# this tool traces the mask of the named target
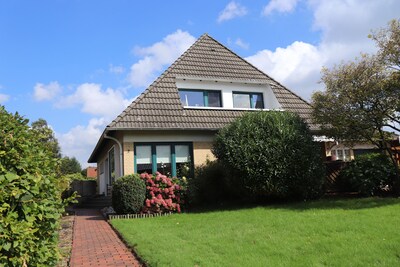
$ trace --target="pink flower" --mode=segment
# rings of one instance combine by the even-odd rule
[[[146,207],[150,207],[151,205],[151,201],[148,199],[146,199],[145,204],[146,202]]]
[[[160,194],[159,193],[156,197],[158,198],[156,199],[162,199],[162,195]]]

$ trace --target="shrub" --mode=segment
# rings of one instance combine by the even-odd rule
[[[52,266],[57,263],[58,255],[57,251],[59,220],[64,210],[64,204],[61,198],[61,194],[68,185],[64,180],[56,177],[55,173],[58,168],[58,161],[50,150],[46,148],[44,143],[40,141],[39,137],[28,125],[28,120],[17,114],[10,114],[0,105],[0,227],[0,266]]]
[[[127,175],[117,179],[113,184],[112,193],[112,204],[115,211],[120,214],[128,214],[139,213],[143,206],[146,194],[146,187],[144,182],[140,179],[139,175]]]
[[[297,115],[288,112],[268,111],[270,112],[260,111],[247,113],[219,131],[212,151],[230,173],[234,184],[240,188],[239,193],[243,196],[257,199],[261,198],[297,198],[305,199],[317,197],[321,194],[324,176],[324,172],[320,150],[316,145],[306,123]]]
[[[229,187],[230,187],[226,180],[226,173],[222,164],[218,161],[211,161],[207,160],[205,164],[195,168],[195,174],[193,178],[188,179],[188,200],[191,205],[208,204],[215,204],[226,200],[231,198]]]
[[[142,212],[147,213],[154,213],[181,212],[181,205],[184,204],[185,182],[178,179],[177,178],[173,179],[170,178],[157,172],[155,176],[144,173],[139,176],[145,181],[147,191],[146,192],[146,196],[145,205],[142,210]]]
[[[388,156],[377,153],[372,153],[359,156],[353,161],[348,163],[347,165],[341,172],[338,179],[342,181],[346,181],[349,186],[349,191],[356,191],[365,196],[372,196],[382,192],[382,188],[392,188],[396,173],[395,169]]]

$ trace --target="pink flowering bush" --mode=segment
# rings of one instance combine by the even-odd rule
[[[142,210],[143,213],[159,213],[176,212],[180,213],[182,206],[184,203],[185,187],[186,189],[185,183],[180,180],[176,178],[170,178],[157,172],[154,176],[143,172],[140,176],[145,182],[146,186],[146,195],[145,204]]]

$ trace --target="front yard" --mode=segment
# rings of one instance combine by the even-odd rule
[[[287,204],[231,210],[181,214],[162,217],[139,219],[124,219],[112,220],[113,225],[140,257],[151,266],[400,266],[400,199],[384,199],[370,198],[368,199],[336,200],[325,200],[303,203]]]

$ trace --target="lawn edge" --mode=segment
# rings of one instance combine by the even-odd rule
[[[125,245],[129,250],[136,258],[141,265],[143,267],[147,267],[149,266],[147,262],[141,257],[138,254],[134,248],[129,245],[129,244],[118,230],[112,225],[111,220],[107,219],[106,220],[109,225],[110,225],[111,229],[115,232],[118,237]]]

